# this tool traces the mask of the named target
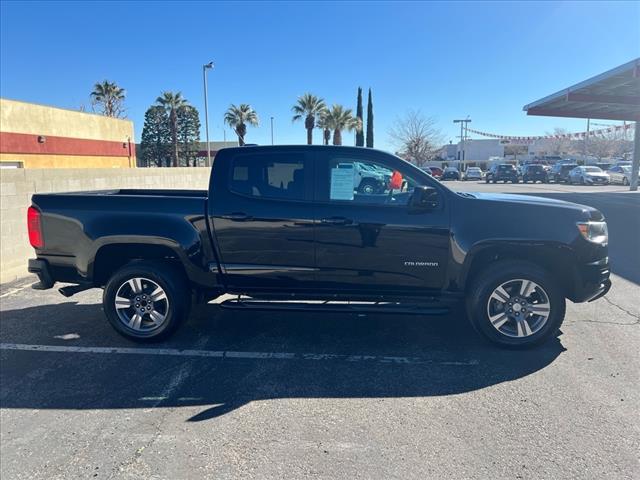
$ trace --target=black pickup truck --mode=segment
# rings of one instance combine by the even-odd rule
[[[476,330],[494,343],[515,347],[537,344],[555,334],[564,318],[566,297],[574,302],[594,301],[610,289],[607,249],[607,227],[602,213],[590,207],[532,196],[456,193],[414,166],[388,153],[364,148],[320,146],[246,147],[220,150],[215,159],[208,190],[117,190],[33,195],[28,214],[29,237],[38,257],[29,261],[29,270],[40,277],[35,289],[48,289],[58,282],[72,283],[60,290],[66,296],[93,287],[103,288],[103,310],[116,331],[129,338],[142,341],[166,338],[188,315],[192,301],[208,301],[227,292],[263,305],[286,305],[293,301],[330,305],[346,301],[368,302],[370,310],[383,311],[389,306],[419,305],[425,313],[446,311],[451,302],[466,299],[467,314]],[[363,164],[384,174],[386,185],[372,193],[357,188],[356,174]]]

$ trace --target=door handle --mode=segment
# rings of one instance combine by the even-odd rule
[[[342,225],[349,225],[353,224],[353,220],[343,217],[332,217],[328,218],[325,218],[321,219],[321,224],[328,225],[333,225],[337,226]]]
[[[233,212],[235,213],[225,214],[221,215],[221,218],[233,221],[245,221],[250,220],[253,218],[252,217],[243,212]]]

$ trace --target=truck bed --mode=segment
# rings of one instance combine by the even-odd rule
[[[51,193],[46,195],[68,196],[66,195],[85,195],[108,196],[127,196],[138,197],[142,196],[163,197],[181,197],[206,198],[208,194],[207,190],[195,190],[173,189],[112,189],[110,190],[78,191],[74,192]]]

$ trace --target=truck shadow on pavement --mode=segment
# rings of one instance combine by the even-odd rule
[[[461,311],[440,317],[380,315],[229,311],[213,305],[198,308],[187,323],[171,339],[159,344],[138,345],[121,338],[113,331],[104,318],[99,304],[78,304],[67,302],[3,311],[0,327],[2,345],[49,345],[79,348],[60,351],[29,351],[3,348],[0,352],[0,407],[16,409],[124,409],[185,407],[186,421],[210,420],[255,401],[289,398],[312,399],[337,398],[379,398],[443,396],[475,391],[528,376],[550,365],[564,350],[558,338],[533,350],[519,351],[499,350],[485,343],[470,329]],[[168,351],[226,352],[224,356],[163,354]],[[157,354],[125,352],[123,348],[152,349]],[[93,347],[114,349],[100,354],[90,351]],[[265,353],[290,354],[284,357]]]

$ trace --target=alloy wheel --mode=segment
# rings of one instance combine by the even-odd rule
[[[160,328],[165,321],[169,311],[169,301],[165,291],[155,282],[149,279],[141,277],[136,277],[126,280],[118,289],[115,298],[115,307],[119,320],[127,327],[139,332],[149,332]]]
[[[506,336],[516,338],[523,338],[533,335],[542,329],[547,322],[551,312],[549,296],[541,286],[531,280],[521,279],[514,279],[503,283],[496,288],[489,297],[487,304],[487,314],[490,322],[497,331]]]

